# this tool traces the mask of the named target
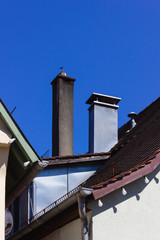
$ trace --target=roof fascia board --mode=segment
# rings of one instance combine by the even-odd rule
[[[97,156],[93,157],[95,156],[91,157],[93,156],[81,158],[80,159],[78,158],[72,159],[74,158],[67,159],[69,158],[65,159],[61,159],[49,160],[49,164],[48,167],[50,167],[54,165],[54,167],[59,165],[74,164],[79,164],[88,163],[90,164],[91,162],[95,163],[93,162],[99,163],[100,161],[104,161],[108,159],[111,156],[107,155],[109,156],[103,155],[105,156]]]
[[[106,187],[103,187],[99,189],[94,189],[93,192],[93,196],[95,200],[96,200],[118,189],[134,181],[139,179],[139,178],[143,177],[148,174],[152,172],[159,166],[160,162],[160,153],[158,153],[155,158],[151,163],[146,165],[142,168],[139,169],[134,172],[130,173],[130,175],[124,176],[122,180],[119,180],[113,183],[108,184]]]
[[[71,159],[78,159],[76,160],[80,159],[80,160],[85,158],[86,160],[87,156],[89,158],[91,157],[92,158],[104,156],[110,156],[111,152],[101,152],[99,153],[89,153],[74,155],[57,156],[52,157],[42,158],[42,160],[49,160],[53,161],[57,160],[61,160],[66,159],[64,160]]]
[[[24,135],[15,121],[4,104],[0,98],[0,115],[7,126],[13,135],[16,139],[16,143],[18,141],[22,149],[28,156],[31,161],[34,162],[38,161],[40,158],[34,150]]]

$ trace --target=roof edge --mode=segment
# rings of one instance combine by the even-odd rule
[[[3,109],[4,107],[4,110],[8,116],[10,120],[11,120],[15,127],[18,131],[24,140],[27,144],[28,146],[34,154],[35,155],[34,159],[31,159],[31,161],[37,161],[35,160],[39,161],[37,160],[41,158],[39,156],[32,146],[22,131],[13,117],[5,105],[1,98],[0,99],[0,104],[1,102]],[[6,115],[5,117],[3,112],[0,112],[2,114],[2,118],[3,118],[7,125],[7,126],[16,138],[17,139],[19,139],[15,136],[17,135],[13,129],[12,129],[10,125],[9,127],[9,124],[6,119]],[[28,152],[25,149],[26,153]],[[21,145],[21,142],[20,143]]]
[[[46,166],[46,164],[42,164],[41,161],[36,161],[38,162],[35,162],[31,168],[27,173],[16,186],[8,195],[6,198],[6,208],[14,201],[27,186],[32,182],[33,178],[35,178]]]
[[[21,239],[24,235],[28,234],[36,229],[36,227],[42,225],[47,221],[52,218],[56,216],[65,210],[78,201],[78,200],[77,196],[79,195],[85,198],[90,195],[92,194],[93,189],[89,188],[86,188],[79,186],[78,187],[72,190],[54,202],[50,205],[34,216],[29,224],[20,230],[10,237],[9,236],[9,240],[16,240]]]
[[[94,189],[93,192],[93,196],[95,200],[96,200],[118,189],[125,186],[126,185],[132,182],[137,180],[142,177],[143,177],[148,174],[154,171],[160,164],[160,153],[158,153],[155,157],[153,161],[149,164],[145,165],[144,167],[137,170],[131,173],[130,174],[123,177],[122,180],[117,181],[112,183],[107,184],[107,186],[98,189]]]

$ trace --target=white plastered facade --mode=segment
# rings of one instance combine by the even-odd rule
[[[54,232],[50,234],[41,240],[81,240],[81,223],[80,219],[77,219],[77,220],[70,222],[72,223],[67,224],[61,228],[60,228]]]
[[[152,173],[147,176],[150,181],[148,184],[146,184],[143,177],[125,186],[126,192],[127,190],[127,195],[122,195],[122,191],[123,190],[119,189],[101,198],[101,200],[103,203],[103,207],[98,207],[98,201],[93,201],[89,203],[87,207],[91,210],[88,213],[89,233],[88,240],[114,240],[155,240],[159,239],[160,233],[160,175],[160,165]],[[62,227],[41,240],[81,240],[81,222],[79,218]]]
[[[0,192],[1,190],[0,199],[0,239],[3,240],[5,239],[5,198],[6,180],[6,173],[8,161],[9,152],[10,144],[11,134],[3,123],[1,119],[0,120]]]
[[[127,195],[123,197],[121,189],[115,191],[100,199],[103,203],[103,207],[98,207],[97,202],[98,201],[94,201],[89,204],[89,208],[92,209],[92,239],[97,240],[101,239],[102,240],[139,240],[155,240],[159,239],[160,233],[160,182],[159,184],[160,177],[159,166],[154,172],[148,175],[150,182],[146,184],[143,177],[136,181],[126,186]]]

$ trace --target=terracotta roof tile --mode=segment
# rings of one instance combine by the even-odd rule
[[[129,123],[125,124],[119,131],[121,137],[119,141],[111,151],[111,156],[101,168],[97,170],[95,174],[88,179],[84,184],[85,187],[90,187],[95,188],[106,184],[110,181],[115,181],[116,177],[124,176],[124,174],[128,174],[132,171],[144,166],[148,163],[148,161],[154,157],[160,150],[160,97],[158,99],[137,115],[136,119],[137,125],[133,129],[128,132],[126,131],[130,128]]]

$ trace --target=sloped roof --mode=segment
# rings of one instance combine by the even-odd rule
[[[48,167],[46,168],[51,168],[56,166],[56,167],[64,165],[73,165],[85,164],[97,163],[106,161],[106,159],[110,156],[110,152],[105,152],[101,153],[90,153],[74,155],[57,156],[45,158],[42,158],[42,161],[47,161],[48,163]]]
[[[135,127],[129,131],[130,127],[130,122],[127,123],[119,129],[119,134],[120,138],[117,144],[111,150],[111,156],[102,167],[95,172],[95,174],[90,177],[82,186],[89,187],[94,189],[98,189],[106,187],[107,185],[122,179],[127,175],[131,175],[131,173],[143,167],[147,164],[150,164],[156,157],[160,151],[160,98],[159,98],[136,116],[136,123],[137,123]]]
[[[130,128],[130,122],[129,122],[122,126],[119,130],[119,135],[120,137],[118,142],[109,153],[104,153],[88,154],[72,156],[66,156],[49,158],[45,158],[42,160],[48,160],[50,165],[61,165],[60,161],[63,161],[62,165],[63,164],[73,163],[73,161],[78,160],[79,162],[88,161],[87,158],[92,158],[93,156],[95,161],[105,157],[105,164],[99,169],[86,181],[80,186],[68,193],[59,200],[55,201],[53,204],[42,211],[35,216],[37,218],[43,217],[44,221],[45,229],[41,226],[40,227],[44,234],[44,229],[48,231],[45,224],[48,224],[49,219],[53,219],[55,225],[57,220],[56,217],[57,211],[55,207],[57,203],[61,203],[65,205],[64,198],[65,200],[67,195],[70,198],[72,192],[77,190],[82,187],[85,187],[93,189],[93,193],[94,199],[98,199],[98,198],[107,194],[110,192],[115,190],[122,186],[127,184],[151,172],[160,164],[160,98],[159,98],[144,110],[138,114],[136,119],[137,125],[133,129],[128,132]],[[35,230],[37,223],[40,223],[35,221],[31,222],[30,225],[26,227],[29,231],[34,233],[34,228],[30,227],[35,224]],[[20,233],[18,232],[14,235],[8,239],[20,239],[23,228]],[[62,221],[62,216],[66,217],[64,209],[61,216],[60,214],[60,221]],[[48,214],[49,217],[45,221],[45,216]],[[53,222],[51,221],[52,225],[51,228],[53,232]],[[28,235],[25,235],[26,239],[28,239]],[[27,233],[24,228],[24,233]],[[55,220],[53,217],[54,214]]]
[[[3,122],[9,131],[12,135],[12,137],[16,139],[11,145],[10,150],[8,162],[7,172],[6,183],[7,187],[6,188],[6,205],[10,204],[17,196],[32,180],[43,168],[39,165],[38,161],[39,163],[40,158],[31,145],[21,130],[9,111],[8,110],[2,100],[0,98],[0,118]],[[24,166],[24,162],[26,162],[28,161],[31,163],[26,167]]]

